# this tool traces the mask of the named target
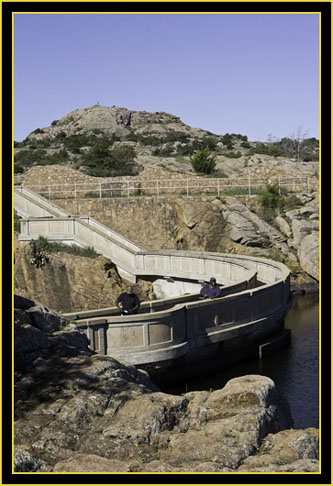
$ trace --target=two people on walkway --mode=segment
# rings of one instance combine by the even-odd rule
[[[140,306],[140,302],[138,296],[135,294],[132,286],[128,286],[125,292],[121,293],[116,299],[115,304],[119,309],[121,311],[121,315],[131,315],[136,314]],[[211,277],[209,282],[202,287],[200,291],[200,298],[205,299],[209,298],[211,299],[215,298],[220,297],[221,293],[220,287],[217,285],[215,277]]]

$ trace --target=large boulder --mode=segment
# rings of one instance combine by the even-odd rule
[[[261,248],[274,247],[286,255],[288,252],[286,241],[286,237],[278,230],[264,221],[237,199],[232,197],[227,197],[225,206],[221,212],[225,222],[225,234],[234,241],[246,246],[263,247]]]
[[[87,336],[78,329],[76,325],[67,321],[64,317],[42,304],[37,303],[21,296],[14,295],[14,339],[15,367],[17,371],[21,370],[30,365],[36,360],[41,359],[45,359],[55,353],[59,356],[74,356],[82,353],[86,353],[90,352],[88,348],[89,342]]]
[[[319,232],[313,232],[306,236],[301,242],[297,253],[302,269],[319,282]]]

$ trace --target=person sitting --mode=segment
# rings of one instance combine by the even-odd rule
[[[128,286],[126,290],[126,292],[121,293],[117,298],[115,302],[115,304],[120,310],[122,315],[136,314],[138,309],[140,305],[140,302],[138,296],[134,293],[133,288],[132,286]]]
[[[200,295],[202,299],[213,298],[215,298],[220,297],[221,293],[220,287],[217,285],[215,277],[211,277],[209,282],[202,287],[200,291]]]

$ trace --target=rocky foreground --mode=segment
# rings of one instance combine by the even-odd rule
[[[15,295],[15,452],[14,467],[17,472],[319,472],[319,434],[318,429],[294,430],[288,406],[278,395],[273,380],[259,375],[249,375],[230,380],[223,389],[212,391],[190,392],[180,396],[163,393],[151,380],[147,373],[107,356],[98,355],[89,350],[86,336],[60,316],[45,306]]]

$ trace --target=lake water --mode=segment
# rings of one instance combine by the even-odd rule
[[[293,305],[285,321],[285,327],[291,330],[291,346],[261,360],[253,360],[234,365],[230,369],[217,371],[214,375],[210,372],[209,376],[191,380],[173,387],[163,388],[166,393],[180,394],[188,391],[216,389],[222,388],[229,379],[249,374],[258,374],[270,377],[275,383],[278,390],[288,401],[294,421],[294,428],[319,427],[319,301],[317,293],[307,295],[297,295],[293,297]]]

